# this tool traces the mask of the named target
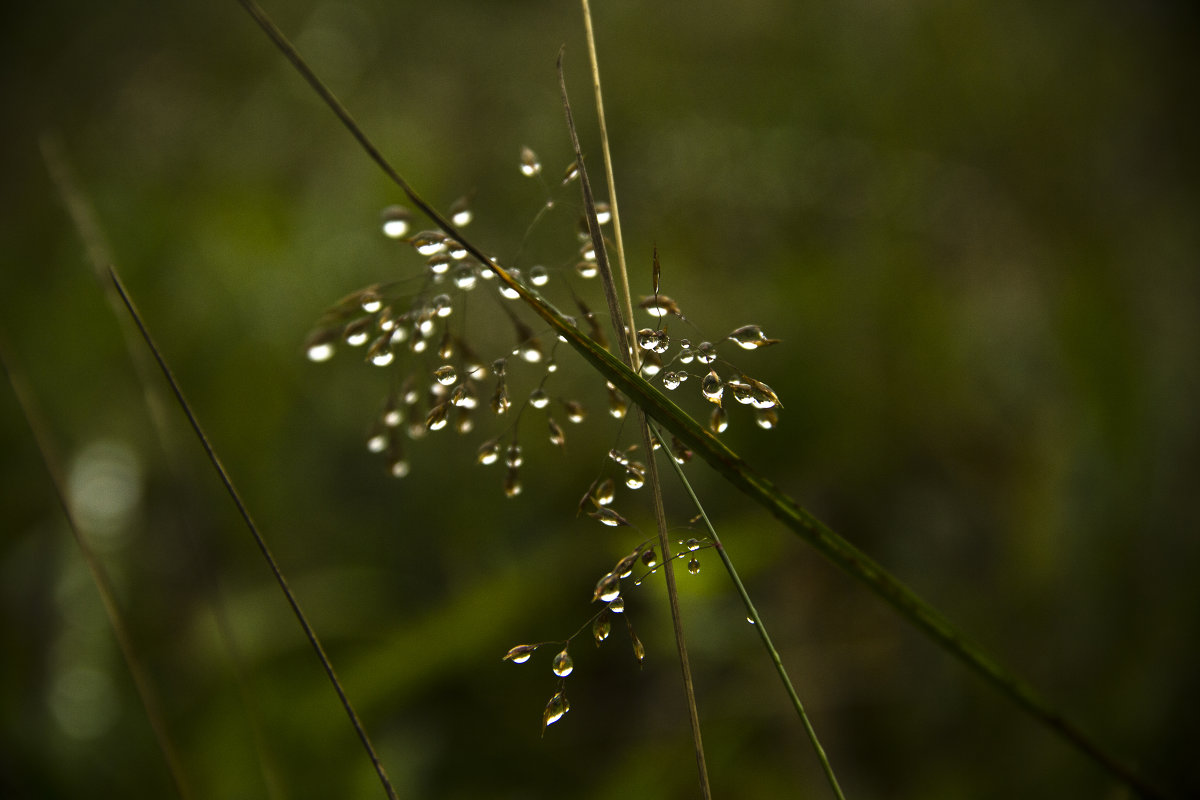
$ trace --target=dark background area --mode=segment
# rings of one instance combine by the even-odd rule
[[[785,404],[778,429],[764,432],[737,406],[725,442],[946,613],[955,623],[1157,783],[1183,796],[1200,792],[1196,770],[1200,430],[1195,14],[1186,3],[610,2],[594,9],[616,176],[635,291],[648,292],[651,247],[659,249],[666,291],[689,317],[671,335],[715,340],[741,324],[758,323],[782,345],[722,355],[774,388]],[[119,270],[320,635],[403,797],[696,797],[694,759],[660,582],[627,591],[628,614],[648,652],[639,671],[621,626],[601,650],[578,638],[568,715],[539,738],[540,711],[555,688],[548,646],[522,667],[499,660],[513,644],[566,638],[589,618],[593,583],[652,529],[646,493],[621,493],[615,506],[642,530],[607,529],[575,514],[580,494],[634,432],[606,417],[601,383],[563,347],[553,392],[582,399],[591,413],[557,453],[536,413],[522,429],[524,493],[506,500],[499,468],[474,465],[478,444],[507,425],[481,413],[475,433],[438,432],[409,446],[412,474],[397,481],[362,443],[396,378],[431,361],[379,370],[346,348],[325,365],[304,360],[303,341],[326,306],[368,283],[420,278],[423,260],[378,232],[379,209],[402,198],[234,3],[45,3],[4,8],[0,331],[61,451],[72,502],[107,569],[195,797],[381,797],[378,783],[300,630],[177,409],[166,404],[157,428],[123,334],[46,169],[39,143],[54,135],[98,218]],[[473,240],[511,265],[551,267],[549,295],[568,307],[573,290],[602,309],[598,286],[573,278],[576,190],[531,228],[545,191],[516,170],[522,144],[541,153],[552,183],[570,158],[553,64],[561,44],[593,180],[602,180],[580,13],[573,2],[392,4],[373,0],[267,7],[409,181],[440,207],[473,192]],[[1100,771],[1010,705],[699,463],[689,472],[776,640],[849,797],[1123,797]],[[100,603],[11,390],[0,392],[0,794],[9,797],[170,797],[171,782]],[[815,757],[714,555],[702,550],[699,576],[679,575],[711,773],[718,798],[829,797]],[[461,318],[488,362],[509,348],[513,332],[486,286],[472,294]],[[667,513],[682,539],[692,511],[669,479]],[[518,401],[542,374],[524,366],[510,377]],[[691,381],[685,407],[708,414]]]

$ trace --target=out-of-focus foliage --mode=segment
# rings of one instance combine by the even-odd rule
[[[763,432],[735,414],[725,440],[843,534],[873,554],[1149,776],[1182,793],[1200,791],[1191,762],[1197,737],[1198,519],[1200,360],[1194,13],[1181,3],[772,2],[596,3],[599,49],[634,290],[648,292],[651,245],[663,259],[663,286],[695,324],[672,332],[701,340],[753,321],[784,343],[737,359],[786,403],[778,430]],[[25,369],[66,461],[72,495],[108,569],[196,797],[380,797],[375,778],[281,595],[173,407],[165,406],[160,436],[121,334],[41,161],[39,136],[56,133],[98,215],[120,271],[326,645],[404,797],[694,797],[694,769],[668,624],[657,585],[628,593],[627,606],[648,655],[639,672],[620,625],[601,649],[574,643],[570,714],[538,737],[542,711],[555,688],[547,646],[521,667],[500,660],[513,644],[566,637],[588,618],[594,583],[642,537],[576,516],[576,504],[619,435],[602,410],[604,394],[570,353],[559,353],[561,370],[587,397],[594,425],[569,432],[565,454],[531,433],[523,494],[505,500],[497,473],[473,465],[477,442],[446,431],[412,445],[412,475],[397,482],[361,444],[390,387],[388,375],[347,353],[325,365],[304,361],[301,342],[326,305],[369,283],[420,274],[420,259],[378,234],[378,210],[400,197],[233,3],[44,3],[4,8],[0,332]],[[391,2],[285,2],[270,10],[408,179],[441,207],[473,191],[476,242],[520,266],[574,216],[549,216],[521,244],[544,195],[516,169],[522,144],[540,152],[551,180],[569,156],[553,67],[561,43],[590,164],[599,164],[579,12],[573,3]],[[697,466],[694,480],[774,633],[849,797],[1101,797],[1110,785],[1088,762],[1025,719],[796,540]],[[15,400],[0,391],[1,794],[7,797],[169,796],[167,772]],[[702,554],[700,575],[680,574],[712,777],[718,797],[829,796],[801,730],[716,563]],[[673,489],[667,511],[681,528],[692,514]],[[620,511],[645,528],[651,516],[630,499]]]

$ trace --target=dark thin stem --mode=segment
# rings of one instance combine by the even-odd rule
[[[798,715],[834,794],[840,800],[845,798],[825,751],[783,664],[782,659],[767,631],[766,627],[741,579],[682,467],[672,456],[669,461],[698,512],[708,532],[717,553],[730,577],[751,621],[754,625],[790,700]],[[650,428],[664,452],[670,453],[666,440],[655,426],[651,424]]]
[[[169,734],[154,687],[136,652],[122,613],[117,603],[113,586],[106,569],[91,547],[88,536],[77,523],[67,497],[60,460],[48,429],[42,420],[34,395],[24,379],[24,373],[6,351],[5,342],[0,338],[0,361],[31,431],[68,526],[95,584],[125,663],[179,796],[187,800],[192,796],[178,752]]]
[[[397,800],[396,793],[361,721],[346,694],[322,645],[287,582],[285,577],[231,479],[221,462],[175,378],[115,270],[110,267],[109,274],[116,289],[169,385],[180,407],[263,556],[336,692],[340,701],[373,765],[387,795],[392,800]]]

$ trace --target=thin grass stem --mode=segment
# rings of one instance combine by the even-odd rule
[[[78,524],[69,501],[58,452],[48,428],[44,423],[34,394],[24,377],[24,373],[7,349],[5,341],[0,336],[0,361],[32,434],[68,526],[95,585],[128,671],[178,795],[185,800],[193,797],[180,756],[167,728],[157,693],[144,666],[138,656],[123,615],[117,602],[113,585],[103,564],[93,550],[88,535]]]
[[[673,457],[668,456],[668,460],[693,503],[726,570],[729,575],[750,619],[755,627],[790,700],[798,715],[834,794],[840,800],[846,800],[829,760],[812,723],[791,681],[790,677],[759,613],[711,522],[682,467]],[[654,425],[649,426],[664,452],[670,453],[668,445],[661,433]]]
[[[317,635],[291,589],[282,571],[227,471],[223,465],[200,423],[115,269],[110,267],[109,275],[121,299],[151,352],[179,405],[217,474],[247,527],[334,688],[353,727],[369,757],[389,800],[399,800],[367,732],[346,693]]]

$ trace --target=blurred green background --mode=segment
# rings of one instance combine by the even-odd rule
[[[849,539],[867,550],[1111,747],[1173,793],[1197,794],[1198,479],[1200,475],[1195,12],[1184,2],[651,3],[596,2],[597,35],[626,241],[638,291],[648,291],[651,246],[662,256],[664,287],[693,323],[671,333],[701,340],[754,321],[785,344],[729,358],[777,391],[785,405],[778,430],[763,432],[735,407],[726,442]],[[57,135],[131,292],[328,649],[403,797],[696,797],[694,766],[669,624],[658,584],[628,593],[629,615],[649,654],[639,672],[620,627],[601,650],[577,640],[569,715],[538,738],[541,709],[555,688],[547,647],[522,667],[499,660],[515,643],[565,638],[588,618],[593,582],[643,537],[574,515],[609,446],[634,441],[603,413],[604,391],[570,352],[559,352],[555,391],[581,398],[592,413],[559,454],[527,423],[525,493],[506,501],[499,471],[472,463],[480,441],[505,428],[486,417],[469,437],[444,430],[410,446],[412,475],[397,482],[362,444],[394,378],[348,352],[323,365],[304,360],[302,341],[326,305],[369,283],[420,276],[421,259],[378,233],[378,210],[402,199],[234,3],[48,2],[4,9],[0,331],[60,448],[73,501],[105,564],[195,797],[381,797],[377,780],[262,560],[173,405],[158,434],[126,343],[49,176],[38,142]],[[561,44],[586,151],[599,164],[579,8],[573,2],[299,2],[267,7],[402,172],[439,207],[474,192],[474,241],[514,265],[573,266],[574,190],[522,242],[545,193],[516,170],[522,144],[539,151],[553,180],[570,157],[553,66]],[[1092,764],[1029,721],[780,526],[696,464],[690,472],[782,651],[849,797],[1122,797]],[[11,390],[0,391],[1,795],[14,798],[171,796],[173,788],[113,636]],[[701,552],[702,573],[680,578],[712,779],[719,798],[829,797],[813,754],[714,557]],[[511,327],[479,293],[468,308],[476,349],[490,361],[510,345]],[[600,310],[599,288],[558,272],[547,292],[567,306],[574,290]],[[625,493],[615,506],[650,534],[646,497]],[[672,486],[667,513],[682,528],[692,513]],[[538,377],[528,368],[512,375],[514,396]]]

